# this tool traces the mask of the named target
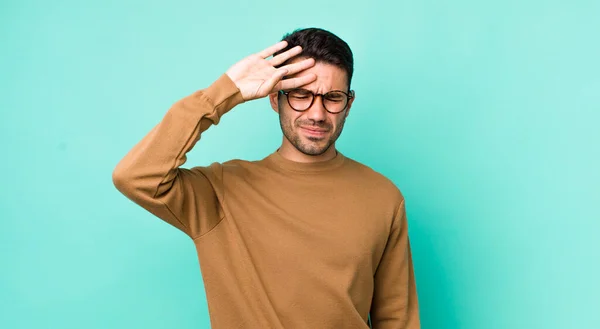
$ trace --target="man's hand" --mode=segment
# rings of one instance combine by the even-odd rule
[[[245,58],[228,69],[226,73],[239,89],[244,100],[247,101],[264,97],[271,93],[284,89],[296,88],[314,81],[317,78],[315,74],[306,75],[301,77],[282,80],[284,76],[295,74],[311,67],[315,64],[314,59],[310,58],[277,68],[274,67],[280,65],[289,59],[301,53],[301,47],[297,46],[267,60],[266,58],[287,46],[287,41],[282,41],[259,52],[251,55]]]

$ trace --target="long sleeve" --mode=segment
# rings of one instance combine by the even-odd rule
[[[222,188],[219,183],[222,172],[220,165],[216,163],[208,167],[195,167],[191,169],[180,168],[186,161],[186,153],[190,151],[200,138],[201,134],[211,126],[219,123],[221,116],[243,101],[240,92],[227,75],[223,75],[207,88],[197,91],[173,104],[160,123],[151,130],[138,144],[133,147],[117,165],[113,172],[113,183],[119,191],[136,203],[160,218],[181,230],[191,237],[196,238],[214,227],[223,217],[223,211],[219,204]]]
[[[376,271],[374,293],[371,311],[372,329],[420,329],[420,324],[418,302],[408,231],[405,204],[403,200],[394,219],[384,253]]]

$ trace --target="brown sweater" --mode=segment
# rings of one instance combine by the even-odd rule
[[[194,242],[198,255],[206,292],[212,329],[250,328],[267,329],[325,329],[368,328],[367,319],[370,312],[373,329],[420,329],[417,297],[407,230],[407,220],[403,196],[393,183],[380,174],[338,152],[333,160],[315,163],[299,163],[288,160],[275,151],[260,161],[235,160],[189,169],[180,168],[186,162],[186,155],[199,139],[202,132],[219,122],[222,115],[243,101],[240,92],[227,75],[223,75],[210,86],[176,102],[157,126],[120,161],[113,173],[114,185],[126,196],[158,217],[186,233]]]

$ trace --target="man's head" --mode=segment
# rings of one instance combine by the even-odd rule
[[[288,43],[286,48],[278,52],[274,56],[296,46],[302,46],[302,53],[282,65],[288,64],[307,58],[312,58],[316,61],[315,66],[289,77],[301,76],[309,74],[316,74],[316,80],[293,91],[285,90],[279,93],[270,94],[271,105],[275,111],[279,113],[280,123],[284,136],[284,147],[286,142],[305,155],[314,156],[319,156],[330,150],[341,133],[347,116],[354,100],[354,92],[349,89],[353,73],[353,55],[347,43],[330,32],[322,29],[310,28],[293,31],[282,38]],[[326,94],[323,96],[311,96],[310,91],[314,94]]]

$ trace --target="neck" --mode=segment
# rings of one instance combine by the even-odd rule
[[[335,144],[333,144],[323,153],[319,155],[307,155],[301,152],[297,149],[284,138],[284,141],[278,151],[281,156],[289,160],[297,162],[306,163],[310,163],[326,161],[333,159],[337,154]]]

